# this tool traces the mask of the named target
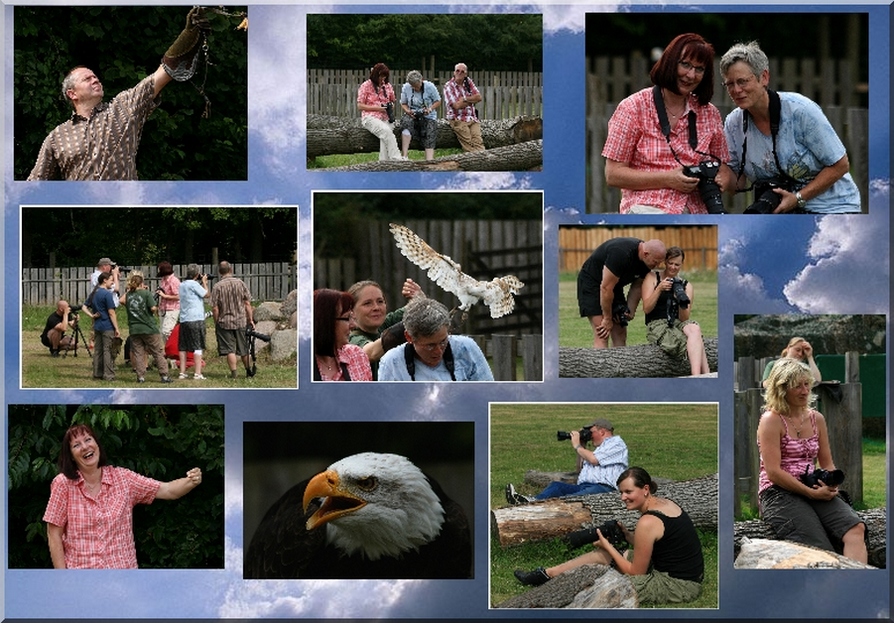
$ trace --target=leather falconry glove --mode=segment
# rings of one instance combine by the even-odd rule
[[[194,76],[198,65],[199,53],[210,29],[210,25],[202,8],[197,6],[192,8],[189,12],[186,19],[186,26],[163,56],[162,61],[165,70],[173,80],[181,82],[188,80]]]

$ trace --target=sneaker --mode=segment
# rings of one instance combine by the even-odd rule
[[[235,370],[231,370],[229,374],[229,378],[232,379],[236,379],[237,377],[237,371]]]
[[[145,378],[143,377],[138,377],[137,380],[138,383],[145,383]]]
[[[517,580],[524,585],[535,586],[539,586],[551,579],[548,575],[544,567],[541,566],[529,572],[526,572],[519,569],[515,570],[514,574]]]
[[[533,502],[534,498],[520,494],[515,489],[513,485],[510,482],[505,489],[505,496],[508,504],[513,505],[523,505]]]
[[[161,377],[161,383],[172,383],[172,379],[167,375],[165,375]]]
[[[193,377],[194,380],[206,380],[206,377],[199,373],[195,373]]]
[[[189,378],[187,373],[180,373],[178,378],[181,379],[185,379]]]
[[[247,378],[251,378],[255,376],[256,374],[256,368],[252,367],[253,368],[246,368],[246,376]]]

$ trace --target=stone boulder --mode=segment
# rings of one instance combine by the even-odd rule
[[[275,320],[276,321],[282,320],[286,317],[281,312],[281,304],[274,302],[264,302],[255,307],[253,314],[255,322]]]

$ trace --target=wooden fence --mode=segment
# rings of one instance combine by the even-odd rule
[[[841,488],[849,493],[855,503],[863,500],[862,429],[862,385],[859,380],[859,352],[847,352],[845,382],[836,385],[820,384],[815,389],[818,395],[818,410],[824,415],[827,425],[832,455],[837,468],[844,471],[846,478]],[[738,518],[743,504],[748,504],[754,509],[758,509],[758,496],[759,454],[756,444],[756,436],[763,400],[760,384],[763,370],[770,358],[758,359],[751,357],[742,357],[737,360],[735,373],[738,389],[735,393],[734,406],[734,423],[736,444],[734,450],[735,505],[734,512]]]
[[[75,308],[86,300],[92,290],[90,282],[93,267],[58,267],[54,268],[26,268],[22,270],[22,305],[55,305],[57,300],[64,298]],[[245,282],[255,301],[273,301],[284,300],[289,292],[297,288],[297,268],[295,264],[285,263],[233,263],[234,275]],[[156,266],[125,266],[142,272],[150,291],[154,291],[159,283]],[[216,264],[199,264],[200,271],[216,277]],[[181,280],[185,278],[186,265],[173,265],[174,272]],[[127,275],[121,274],[122,291]]]
[[[534,382],[543,380],[543,343],[542,334],[527,334],[522,336],[494,334],[489,336],[481,335],[470,335],[489,359],[495,381],[517,381],[521,380]],[[519,358],[521,362],[523,378],[518,378]]]
[[[511,118],[522,115],[529,116],[543,116],[543,81],[541,72],[523,72],[479,71],[470,76],[484,99],[477,106],[480,118],[494,120]],[[358,87],[368,78],[368,70],[345,70],[307,69],[307,113],[344,117],[360,117],[356,104]],[[424,78],[434,83],[443,97],[443,85],[453,77],[452,71],[423,72]],[[391,80],[398,102],[401,87],[409,70],[391,70]],[[395,106],[395,116],[399,119],[402,113],[400,106]],[[444,109],[442,105],[437,112],[439,118],[444,117]]]
[[[859,104],[869,88],[866,84],[858,81],[850,64],[843,60],[827,59],[819,63],[813,59],[770,59],[771,86],[777,90],[798,92],[818,102],[847,149],[851,174],[860,191],[863,212],[868,212],[868,108]],[[619,102],[632,93],[651,85],[648,72],[653,64],[641,56],[602,58],[588,59],[587,88],[586,150],[589,163],[587,183],[587,211],[591,213],[617,212],[620,201],[620,190],[606,186],[604,174],[604,159],[601,154],[606,137],[608,121]],[[721,83],[718,59],[715,63],[716,84],[712,101],[724,117],[734,108]],[[751,192],[737,194],[734,198],[724,197],[727,211],[740,213],[754,200]]]
[[[599,245],[610,239],[620,237],[632,237],[644,240],[657,238],[663,241],[667,247],[678,246],[682,248],[685,254],[684,272],[701,271],[716,271],[718,266],[718,243],[716,226],[630,227],[596,226],[559,226],[559,272],[571,271],[576,272]]]
[[[510,334],[543,333],[543,250],[541,220],[498,221],[470,220],[441,221],[435,220],[401,221],[440,253],[448,255],[462,266],[463,271],[478,279],[486,279],[515,273],[526,285],[516,297],[515,312],[498,319],[492,319],[482,303],[473,306],[463,326],[462,333]],[[314,257],[314,288],[324,287],[345,290],[359,280],[371,279],[381,284],[390,310],[402,306],[406,300],[400,294],[403,281],[408,277],[420,284],[427,295],[440,301],[452,310],[458,303],[457,297],[443,291],[428,278],[426,273],[400,254],[386,222],[365,222],[345,232],[345,239],[353,241],[347,253],[337,258]]]

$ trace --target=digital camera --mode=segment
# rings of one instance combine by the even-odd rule
[[[387,114],[389,123],[395,123],[394,107],[393,102],[388,102],[385,106],[385,110]]]
[[[613,305],[612,312],[612,318],[614,322],[624,327],[628,326],[629,318],[628,320],[627,314],[629,314],[629,308],[625,302],[620,302]]]
[[[684,166],[683,171],[686,176],[699,179],[697,188],[709,214],[727,214],[722,205],[721,191],[715,179],[720,167],[720,163],[711,161],[702,161],[698,165]]]
[[[583,428],[579,431],[580,437],[580,441],[582,444],[587,442],[592,439],[592,431],[588,428]],[[571,433],[566,431],[557,431],[557,441],[562,441],[571,439]]]
[[[811,472],[809,466],[800,478],[805,485],[812,488],[818,485],[820,481],[829,487],[838,487],[844,480],[845,476],[843,471],[839,469],[831,470],[826,470],[818,468]]]
[[[793,193],[794,188],[782,178],[773,178],[769,180],[754,183],[754,195],[757,199],[749,206],[744,211],[745,214],[772,214],[779,205],[783,196],[773,191],[774,189],[779,188]]]
[[[597,528],[601,533],[613,546],[620,550],[626,549],[628,545],[625,535],[617,520],[608,520],[596,528],[590,528],[577,531],[570,533],[564,537],[568,549],[576,549],[590,543],[595,543],[598,539]]]

